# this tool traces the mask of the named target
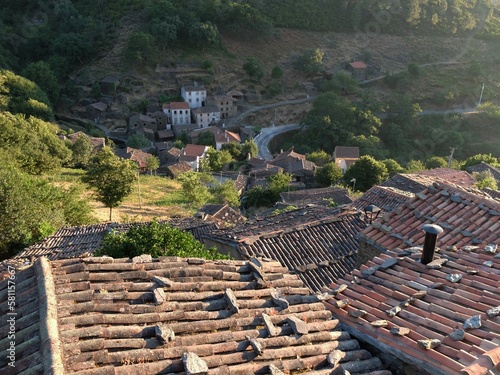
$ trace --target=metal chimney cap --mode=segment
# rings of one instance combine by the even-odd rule
[[[434,224],[424,224],[422,228],[426,233],[433,234],[437,235],[443,232],[443,228],[438,225]]]

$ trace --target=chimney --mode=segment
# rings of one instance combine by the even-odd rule
[[[424,242],[422,255],[421,259],[421,263],[426,264],[432,262],[434,255],[437,237],[443,230],[440,226],[433,224],[425,224],[422,228],[426,233]]]

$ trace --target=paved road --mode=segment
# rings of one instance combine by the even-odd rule
[[[290,124],[286,125],[281,125],[272,127],[262,128],[261,132],[254,140],[258,146],[259,152],[258,156],[266,160],[273,160],[273,155],[269,152],[268,145],[271,139],[278,134],[286,132],[292,130],[299,129],[301,125],[297,124]]]

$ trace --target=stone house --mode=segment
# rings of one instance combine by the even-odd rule
[[[359,159],[360,155],[359,151],[359,147],[354,147],[336,146],[334,150],[333,156],[335,163],[341,170],[343,174],[347,171],[347,169]]]
[[[359,80],[361,81],[366,79],[367,78],[367,74],[368,66],[365,62],[361,61],[356,61],[349,63],[347,67],[348,70],[351,74],[354,79]]]
[[[109,106],[106,103],[102,102],[97,102],[89,105],[86,108],[87,117],[94,122],[99,123],[99,122],[105,115]]]
[[[208,106],[206,107],[201,107],[193,109],[192,113],[195,123],[198,128],[206,128],[219,122],[221,114],[219,110],[216,106]]]
[[[225,119],[229,117],[233,117],[237,112],[237,100],[231,96],[227,95],[217,95],[212,98],[211,102],[219,108],[220,114],[221,119]]]
[[[179,157],[179,161],[185,162],[191,166],[194,171],[198,171],[199,169],[201,159],[203,159],[209,147],[207,146],[201,145],[187,144],[185,148],[182,151]]]
[[[155,119],[149,116],[141,114],[135,114],[129,118],[128,124],[130,133],[144,133],[144,129],[150,129],[154,133],[158,131],[158,125]]]
[[[100,87],[101,93],[107,95],[111,95],[116,94],[116,92],[120,84],[120,80],[118,77],[109,75],[103,78],[100,82]]]
[[[235,143],[240,144],[241,142],[240,136],[237,134],[226,130],[226,131],[220,133],[215,136],[216,148],[217,151],[220,151],[223,145],[226,144],[231,143]]]

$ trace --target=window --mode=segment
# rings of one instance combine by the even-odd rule
[[[189,98],[189,102],[192,102],[192,100],[193,99]]]
[[[175,114],[177,114],[177,111],[175,110],[172,112]]]
[[[196,98],[196,101],[199,102],[199,98]]]

